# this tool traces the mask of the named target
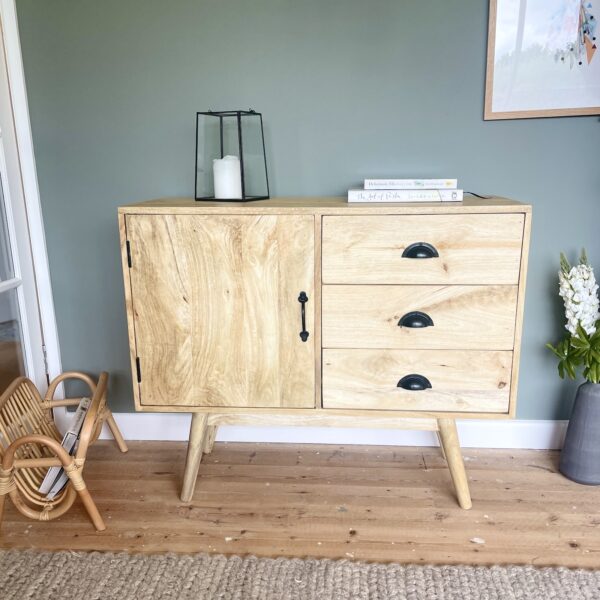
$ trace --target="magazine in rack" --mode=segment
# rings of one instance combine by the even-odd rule
[[[62,447],[67,451],[69,455],[73,455],[76,451],[78,446],[79,438],[85,417],[91,404],[91,399],[84,397],[81,400],[75,412],[71,423],[62,440]],[[63,466],[58,467],[51,467],[47,473],[39,488],[39,493],[46,494],[46,499],[51,500],[55,498],[64,488],[68,481],[68,476],[65,472]]]

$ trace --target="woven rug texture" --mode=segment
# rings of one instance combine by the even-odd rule
[[[248,600],[475,600],[600,600],[600,571],[572,570],[564,568],[537,568],[525,566],[491,567],[449,566],[412,566],[312,559],[274,559],[213,555],[137,555],[104,553],[15,551],[0,551],[0,600],[80,600],[228,599]]]

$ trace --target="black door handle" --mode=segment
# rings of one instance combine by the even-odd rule
[[[299,335],[302,341],[302,342],[306,342],[309,336],[309,332],[306,329],[305,305],[308,300],[308,297],[304,291],[301,291],[299,295],[298,300],[301,304],[301,316],[302,330]]]
[[[396,386],[406,390],[413,391],[421,391],[432,387],[431,383],[425,376],[418,374],[409,374],[400,379]]]
[[[430,316],[423,312],[418,311],[414,311],[406,314],[402,316],[398,322],[398,326],[402,327],[415,328],[422,328],[434,326],[434,323]]]
[[[439,256],[438,252],[434,246],[428,243],[424,242],[419,242],[411,244],[405,248],[401,256],[405,258],[418,259],[424,259],[440,257]]]

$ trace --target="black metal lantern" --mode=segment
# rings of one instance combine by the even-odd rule
[[[242,201],[269,199],[269,188],[263,127],[262,114],[250,109],[246,111],[210,111],[197,113],[196,134],[196,153],[195,200]]]

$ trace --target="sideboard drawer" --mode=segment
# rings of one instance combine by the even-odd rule
[[[338,285],[324,285],[322,293],[322,339],[324,348],[457,349],[500,350],[512,350],[514,342],[515,316],[518,286],[455,286]]]
[[[502,284],[517,285],[519,277],[524,221],[524,213],[508,214],[414,215],[328,216],[322,218],[322,283],[377,284]]]
[[[511,351],[464,351],[416,350],[411,351],[395,350],[348,350],[328,349],[323,351],[323,408],[328,409],[358,409],[508,413],[512,355]]]

